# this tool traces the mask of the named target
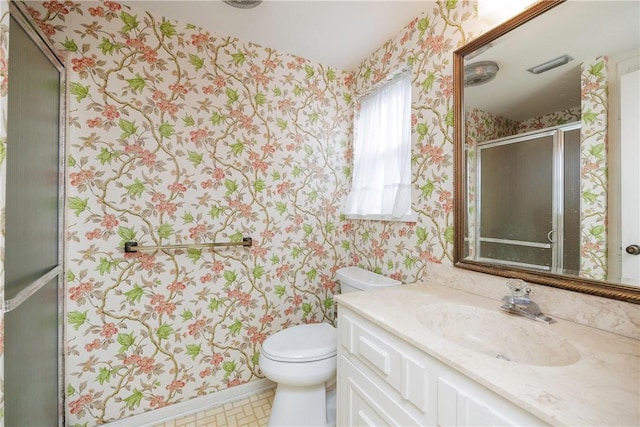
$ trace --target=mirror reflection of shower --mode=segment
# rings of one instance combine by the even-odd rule
[[[575,229],[580,223],[580,122],[478,143],[474,154],[475,182],[470,185],[477,192],[470,200],[471,211],[476,214],[470,219],[474,226],[468,237],[477,260],[560,273],[578,274],[581,268],[579,229]]]

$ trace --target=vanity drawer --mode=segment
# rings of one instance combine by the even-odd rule
[[[401,369],[402,355],[394,345],[386,339],[377,331],[373,331],[370,326],[366,326],[354,316],[348,315],[344,315],[340,321],[349,325],[347,334],[340,338],[344,339],[343,345],[347,348],[348,352],[375,372],[375,374],[383,379],[395,389],[400,392],[402,379],[401,374]]]
[[[398,393],[400,398],[410,404],[420,413],[430,413],[435,412],[435,379],[424,356],[413,350],[408,345],[377,326],[367,323],[352,313],[342,313],[339,320],[341,332],[340,339],[341,351],[346,351],[355,364],[376,377],[382,380]]]

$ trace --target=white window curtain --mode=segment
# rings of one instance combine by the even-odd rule
[[[411,73],[408,71],[360,100],[360,111],[356,117],[354,125],[354,158],[352,188],[345,202],[344,211],[347,217],[379,219],[406,219],[411,213]]]

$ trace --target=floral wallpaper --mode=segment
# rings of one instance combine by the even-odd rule
[[[266,48],[109,1],[80,3],[55,1],[31,3],[31,14],[55,45],[69,54],[70,105],[68,119],[66,272],[66,412],[68,425],[94,425],[120,419],[261,378],[258,362],[261,343],[273,332],[301,322],[334,322],[334,270],[349,264],[347,240],[352,234],[350,225],[339,217],[340,204],[348,186],[346,152],[350,133],[352,79],[349,74]],[[244,236],[254,239],[251,247],[123,252],[123,242],[136,241],[141,245],[240,241]]]
[[[6,150],[7,124],[6,120],[7,114],[8,77],[9,23],[10,18],[9,11],[9,6],[7,0],[0,0],[0,211],[0,307],[4,308],[5,304],[4,297],[5,270],[4,265],[5,230],[6,162]],[[0,310],[0,384],[4,384],[4,310]],[[0,426],[4,425],[4,386],[0,387]]]
[[[582,86],[581,169],[581,255],[580,276],[598,280],[606,280],[607,276],[607,165],[608,93],[608,59],[605,55],[582,64]]]
[[[572,108],[559,111],[549,114],[534,117],[517,124],[518,129],[516,133],[523,133],[532,131],[579,121],[581,120],[581,106],[577,106]]]
[[[498,116],[476,108],[470,107],[465,110],[465,123],[466,141],[471,147],[475,147],[479,143],[501,138],[523,132],[519,130],[519,123],[505,117]]]
[[[257,362],[261,343],[273,332],[304,322],[334,322],[335,270],[346,265],[357,265],[408,282],[426,278],[434,264],[451,264],[453,236],[453,100],[452,51],[483,31],[475,17],[475,2],[452,0],[427,3],[426,12],[410,22],[352,72],[333,69],[296,56],[215,33],[215,28],[200,28],[110,1],[84,2],[29,2],[31,15],[56,48],[68,54],[69,101],[67,162],[66,295],[66,416],[68,425],[98,425],[262,378]],[[372,86],[404,67],[411,67],[413,80],[412,153],[415,223],[349,220],[339,211],[350,183],[352,102]],[[238,241],[251,236],[252,247],[122,252],[125,241],[136,241],[141,245]],[[601,83],[595,64],[586,76]],[[542,121],[537,119],[522,126],[536,128]],[[597,118],[602,105],[592,108]],[[598,141],[595,130],[588,135]]]
[[[261,378],[257,362],[261,344],[269,334],[301,322],[334,322],[335,269],[354,264],[409,282],[426,277],[430,264],[451,263],[453,235],[453,96],[452,51],[473,37],[475,22],[474,3],[465,1],[428,2],[425,13],[411,22],[352,72],[337,70],[255,44],[216,34],[213,28],[200,28],[110,1],[82,2],[28,2],[34,19],[56,47],[69,55],[69,98],[67,163],[66,296],[66,413],[68,425],[94,425],[116,420]],[[413,78],[413,174],[415,223],[345,220],[339,211],[349,185],[352,152],[350,142],[353,99],[389,74],[410,66]],[[163,250],[126,254],[121,249],[126,240],[145,245],[241,240],[244,236],[254,239],[251,248]]]
[[[282,52],[215,33],[215,28],[201,28],[111,2],[29,2],[31,15],[55,46],[69,55],[69,98],[67,163],[66,294],[66,415],[68,425],[93,425],[110,422],[261,378],[258,361],[261,343],[273,332],[304,322],[334,322],[335,270],[353,264],[408,282],[426,278],[432,264],[451,264],[453,235],[453,98],[452,51],[480,33],[473,2],[452,0],[427,3],[425,10],[352,72],[337,70]],[[339,211],[350,182],[352,101],[392,73],[409,66],[413,75],[412,153],[415,223],[346,220]],[[252,247],[122,252],[125,241],[136,241],[141,245],[238,241],[251,236]]]
[[[581,107],[577,106],[572,108],[534,117],[530,119],[520,122],[516,122],[507,118],[493,115],[490,113],[474,108],[469,108],[466,112],[465,123],[467,135],[467,142],[473,146],[478,143],[513,135],[539,130],[568,123],[576,122],[581,120]]]

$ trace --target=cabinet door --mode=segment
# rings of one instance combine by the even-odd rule
[[[431,426],[435,421],[435,392],[436,388],[435,377],[429,368],[432,364],[425,355],[382,330],[350,313],[346,314],[344,309],[340,316],[339,323],[341,350],[348,358],[370,378],[381,380],[381,388],[388,386],[393,390],[388,389],[389,393],[394,395],[400,407],[414,417],[424,420]]]
[[[361,388],[357,387],[354,383],[349,383],[347,386],[347,390],[350,407],[350,412],[347,421],[344,425],[359,427],[369,427],[390,425],[371,405],[369,401],[367,401]]]
[[[480,401],[475,399],[472,395],[451,384],[440,377],[438,381],[438,426],[442,427],[455,426],[466,427],[479,426],[508,426],[512,424],[507,420]]]
[[[338,407],[337,426],[410,426],[427,425],[423,419],[416,420],[400,407],[395,396],[387,393],[344,356],[339,356],[338,369],[340,373],[338,377]]]

